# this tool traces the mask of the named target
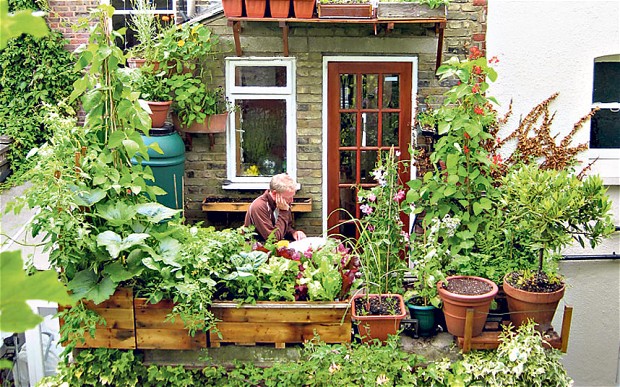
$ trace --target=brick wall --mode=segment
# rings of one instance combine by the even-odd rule
[[[100,0],[74,0],[70,1],[62,0],[49,0],[50,12],[48,19],[48,23],[51,28],[62,33],[69,42],[66,46],[66,50],[74,51],[79,45],[88,41],[88,35],[87,31],[73,31],[72,27],[77,23],[79,18],[88,17],[90,10],[96,7],[100,4]]]

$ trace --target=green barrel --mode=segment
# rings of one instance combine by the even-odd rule
[[[144,142],[147,146],[153,143],[157,143],[162,150],[163,154],[158,153],[152,149],[148,150],[149,159],[142,162],[142,166],[149,166],[152,170],[154,178],[154,182],[148,182],[158,186],[168,193],[157,197],[158,202],[170,208],[177,209],[183,209],[184,197],[183,193],[185,166],[185,145],[182,139],[170,124],[166,124],[163,128],[152,128],[149,132],[149,136],[142,136]]]

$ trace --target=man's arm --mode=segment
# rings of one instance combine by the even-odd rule
[[[279,214],[275,226],[272,225],[271,216],[271,211],[267,203],[259,201],[255,201],[250,206],[248,210],[249,224],[254,225],[257,233],[265,240],[274,232],[276,240],[280,240],[285,238],[286,234],[295,231],[290,229],[290,224],[292,219],[290,211],[279,210]]]

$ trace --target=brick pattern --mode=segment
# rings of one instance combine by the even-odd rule
[[[81,44],[88,42],[88,31],[74,31],[71,27],[76,25],[79,19],[88,16],[91,9],[95,8],[100,4],[100,0],[74,0],[70,1],[62,0],[49,0],[50,12],[48,19],[48,23],[50,28],[62,33],[65,38],[69,41],[65,48],[70,51],[74,51]]]

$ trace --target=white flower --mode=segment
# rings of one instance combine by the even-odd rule
[[[376,384],[379,385],[387,384],[389,380],[385,374],[382,374],[377,377]]]

